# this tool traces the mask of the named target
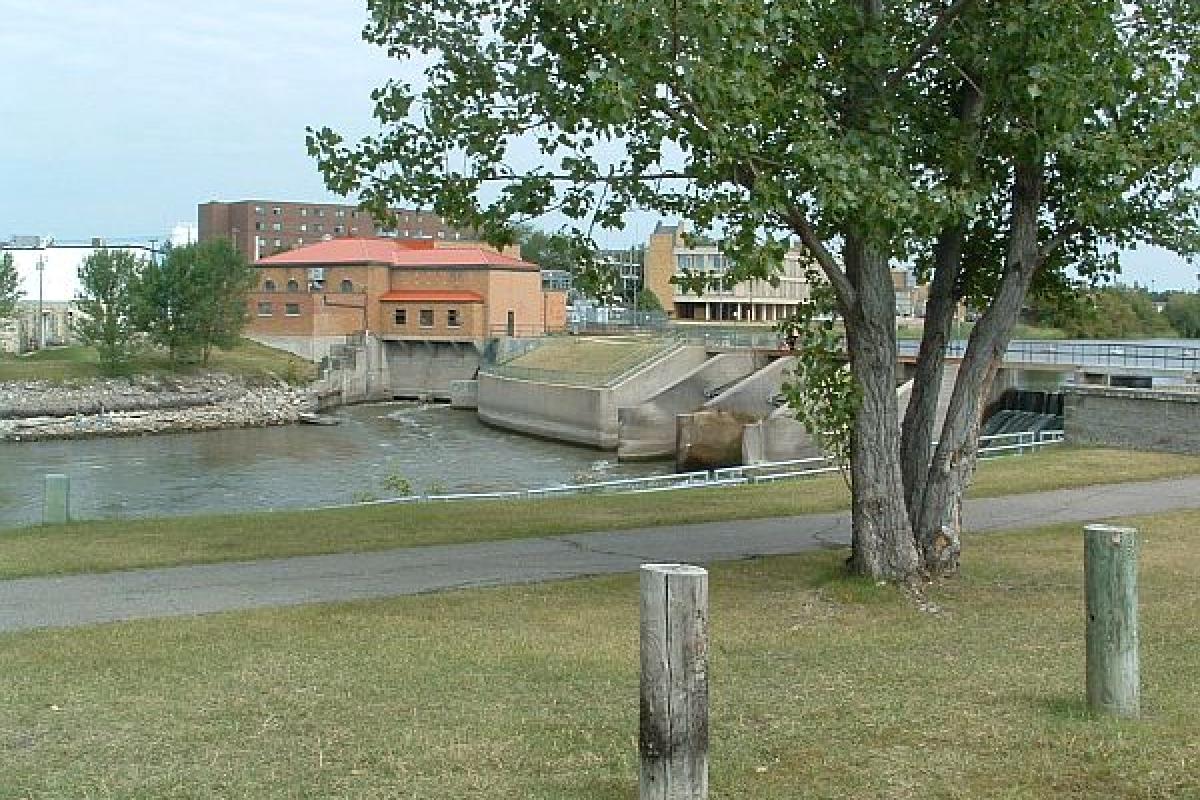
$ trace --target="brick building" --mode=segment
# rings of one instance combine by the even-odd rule
[[[404,239],[423,239],[452,242],[473,238],[465,233],[449,226],[438,216],[430,212],[397,209],[395,229],[390,229],[356,206],[344,204],[244,200],[233,202],[212,201],[198,205],[198,235],[201,242],[219,238],[228,238],[249,261],[331,239],[350,237],[368,238],[386,235]]]
[[[330,240],[260,259],[256,263],[260,283],[247,297],[250,318],[247,336],[316,359],[350,336],[362,333],[381,343],[387,378],[396,393],[445,395],[450,381],[474,377],[487,339],[497,336],[537,336],[566,329],[565,292],[543,290],[538,266],[478,244],[383,238]]]

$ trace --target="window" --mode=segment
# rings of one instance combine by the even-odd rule
[[[340,284],[340,291],[343,293],[350,293],[354,291],[353,282],[349,279],[343,279]]]
[[[323,225],[318,223],[318,224],[313,225],[313,231],[318,232],[318,233],[323,231]]]
[[[434,313],[432,309],[421,309],[419,313],[419,323],[421,327],[433,327],[434,323]]]
[[[279,207],[273,207],[272,210],[272,214],[275,216],[280,216],[282,213],[282,209]]]
[[[437,236],[440,240],[445,238],[445,231],[443,230],[438,230],[437,232]]]
[[[337,209],[335,212],[335,216],[339,218],[344,218],[346,215],[346,211],[343,209]]]
[[[335,234],[341,235],[345,234],[346,230],[344,225],[335,225],[334,230]]]
[[[402,238],[409,238],[409,231],[410,230],[406,229],[402,231]]]
[[[265,213],[264,207],[260,206],[254,206],[254,214],[261,215]]]
[[[280,248],[283,246],[283,242],[281,238],[276,238],[273,243],[275,248]]]
[[[316,209],[316,216],[320,217],[324,217],[325,214],[324,209]]]
[[[300,316],[300,307],[298,303],[287,303],[285,306],[285,316]]]
[[[308,228],[307,224],[300,224],[298,229],[302,232],[307,232]]]
[[[280,222],[276,222],[271,225],[273,231],[282,231],[282,225]]]
[[[295,245],[298,247],[302,246],[304,242],[304,238],[297,238],[295,241]]]
[[[424,233],[423,229],[418,228],[416,231],[415,236],[417,238],[422,238],[424,237]]]
[[[264,280],[263,290],[267,292],[272,292],[276,291],[277,287],[275,281],[270,279]]]
[[[299,286],[297,280],[292,279],[287,282],[287,291],[291,292],[295,292],[299,290]]]
[[[394,323],[398,326],[405,326],[407,323],[407,309],[403,308],[397,308],[394,312]]]
[[[351,227],[350,230],[351,234],[355,234],[359,232],[357,227]]]
[[[265,229],[265,223],[256,220],[255,225],[255,231],[261,231]]]
[[[447,326],[452,328],[461,327],[461,321],[459,309],[447,309]]]
[[[308,213],[308,209],[306,208],[301,208],[299,212],[301,217],[307,217]]]
[[[272,316],[273,311],[272,308],[272,303],[268,302],[259,302],[257,305],[257,316],[264,317]]]

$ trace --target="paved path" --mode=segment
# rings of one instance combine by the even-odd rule
[[[0,631],[77,626],[111,621],[405,595],[450,589],[533,582],[634,571],[644,562],[683,561],[701,563],[798,552],[849,543],[849,514],[844,512],[796,517],[673,526],[500,542],[414,548],[398,550],[72,576],[0,581]],[[1200,477],[1055,491],[967,502],[963,522],[966,531],[983,532],[1066,522],[1082,522],[1200,506]]]

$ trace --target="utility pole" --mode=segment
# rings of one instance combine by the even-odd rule
[[[44,349],[45,343],[45,325],[43,315],[43,296],[44,270],[45,266],[44,259],[44,250],[40,250],[36,267],[38,274],[38,301],[36,321],[37,329],[37,348],[39,351]]]

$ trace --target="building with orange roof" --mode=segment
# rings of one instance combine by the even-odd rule
[[[250,320],[246,334],[260,341],[317,360],[333,346],[358,336],[378,342],[392,394],[447,396],[450,381],[473,378],[488,338],[500,336],[538,336],[566,328],[565,292],[543,291],[538,266],[477,243],[451,243],[385,238],[327,240],[255,261],[259,285],[248,296]]]

